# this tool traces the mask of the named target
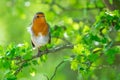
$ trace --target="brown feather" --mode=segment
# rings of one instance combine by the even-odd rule
[[[36,15],[40,17],[39,18],[35,18],[33,21],[32,29],[34,34],[37,36],[38,36],[40,32],[43,36],[47,35],[49,30],[47,29],[49,28],[44,17],[44,14],[43,17],[40,13],[40,15]]]

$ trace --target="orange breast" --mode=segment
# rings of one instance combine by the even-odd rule
[[[32,30],[36,37],[37,36],[38,36],[40,32],[43,36],[47,35],[49,30],[48,29],[48,25],[45,23],[34,23],[32,27]]]

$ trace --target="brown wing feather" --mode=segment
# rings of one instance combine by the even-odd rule
[[[48,42],[50,45],[51,41],[51,35],[50,30],[50,26],[47,22],[49,33],[48,32],[49,36],[49,40]]]
[[[31,43],[34,48],[35,46],[34,44],[31,39]]]

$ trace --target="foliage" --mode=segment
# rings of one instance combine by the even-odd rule
[[[2,48],[2,46],[0,52],[3,52],[1,54],[0,63],[0,67],[3,69],[7,70],[7,71],[4,76],[4,79],[7,80],[16,80],[16,76],[13,74],[16,72],[17,68],[19,68],[20,65],[18,65],[18,61],[19,63],[22,59],[26,60],[31,58],[32,56],[32,47],[31,49],[27,43],[23,43],[25,44],[19,44],[17,45],[13,44],[7,45],[9,46],[5,49]],[[28,64],[27,62],[25,65],[24,63],[24,67],[29,65]]]
[[[54,0],[9,0],[5,0],[0,3],[0,7],[4,6],[0,13],[0,70],[0,74],[0,79],[5,80],[22,80],[26,79],[31,80],[40,80],[38,79],[45,80],[54,80],[52,79],[59,80],[100,80],[118,80],[120,79],[118,75],[119,71],[120,41],[120,10],[115,10],[111,11],[106,8],[104,10],[106,4],[103,3],[102,0],[66,0],[67,1],[61,0],[62,1]],[[36,51],[32,47],[30,42],[30,38],[29,34],[26,29],[29,25],[32,20],[34,14],[39,11],[41,11],[45,13],[47,21],[50,25],[52,40],[51,44],[48,44],[40,49],[42,50],[41,55],[38,55]],[[103,0],[104,1],[108,1],[111,5],[116,3],[114,0]],[[36,78],[37,73],[40,77]],[[47,45],[48,50],[49,51],[45,50]],[[41,77],[39,74],[43,74]],[[61,72],[58,70],[60,68]]]
[[[98,60],[102,61],[101,58],[105,56],[105,58],[106,58],[104,62],[108,62],[109,64],[113,64],[115,60],[115,55],[120,53],[119,39],[117,39],[118,37],[120,26],[118,22],[119,22],[120,18],[119,11],[114,11],[112,12],[108,11],[105,11],[101,12],[93,26],[85,33],[82,33],[81,39],[82,38],[81,42],[74,46],[74,49],[73,49],[76,56],[75,57],[72,61],[71,64],[71,68],[74,70],[80,70],[82,72],[86,72],[86,71],[88,72],[94,70],[94,66],[97,66],[102,64],[101,62],[97,62]],[[88,74],[87,72],[86,76]],[[82,30],[84,30],[83,28]]]

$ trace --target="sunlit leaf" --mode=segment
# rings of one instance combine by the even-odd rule
[[[99,55],[97,54],[93,54],[95,53],[91,54],[88,56],[88,57],[91,62],[94,62],[98,59]]]
[[[41,61],[45,62],[47,59],[47,55],[45,54],[41,56],[40,59]]]
[[[74,59],[71,63],[71,69],[76,70],[78,69],[78,66],[79,62],[75,60]]]

